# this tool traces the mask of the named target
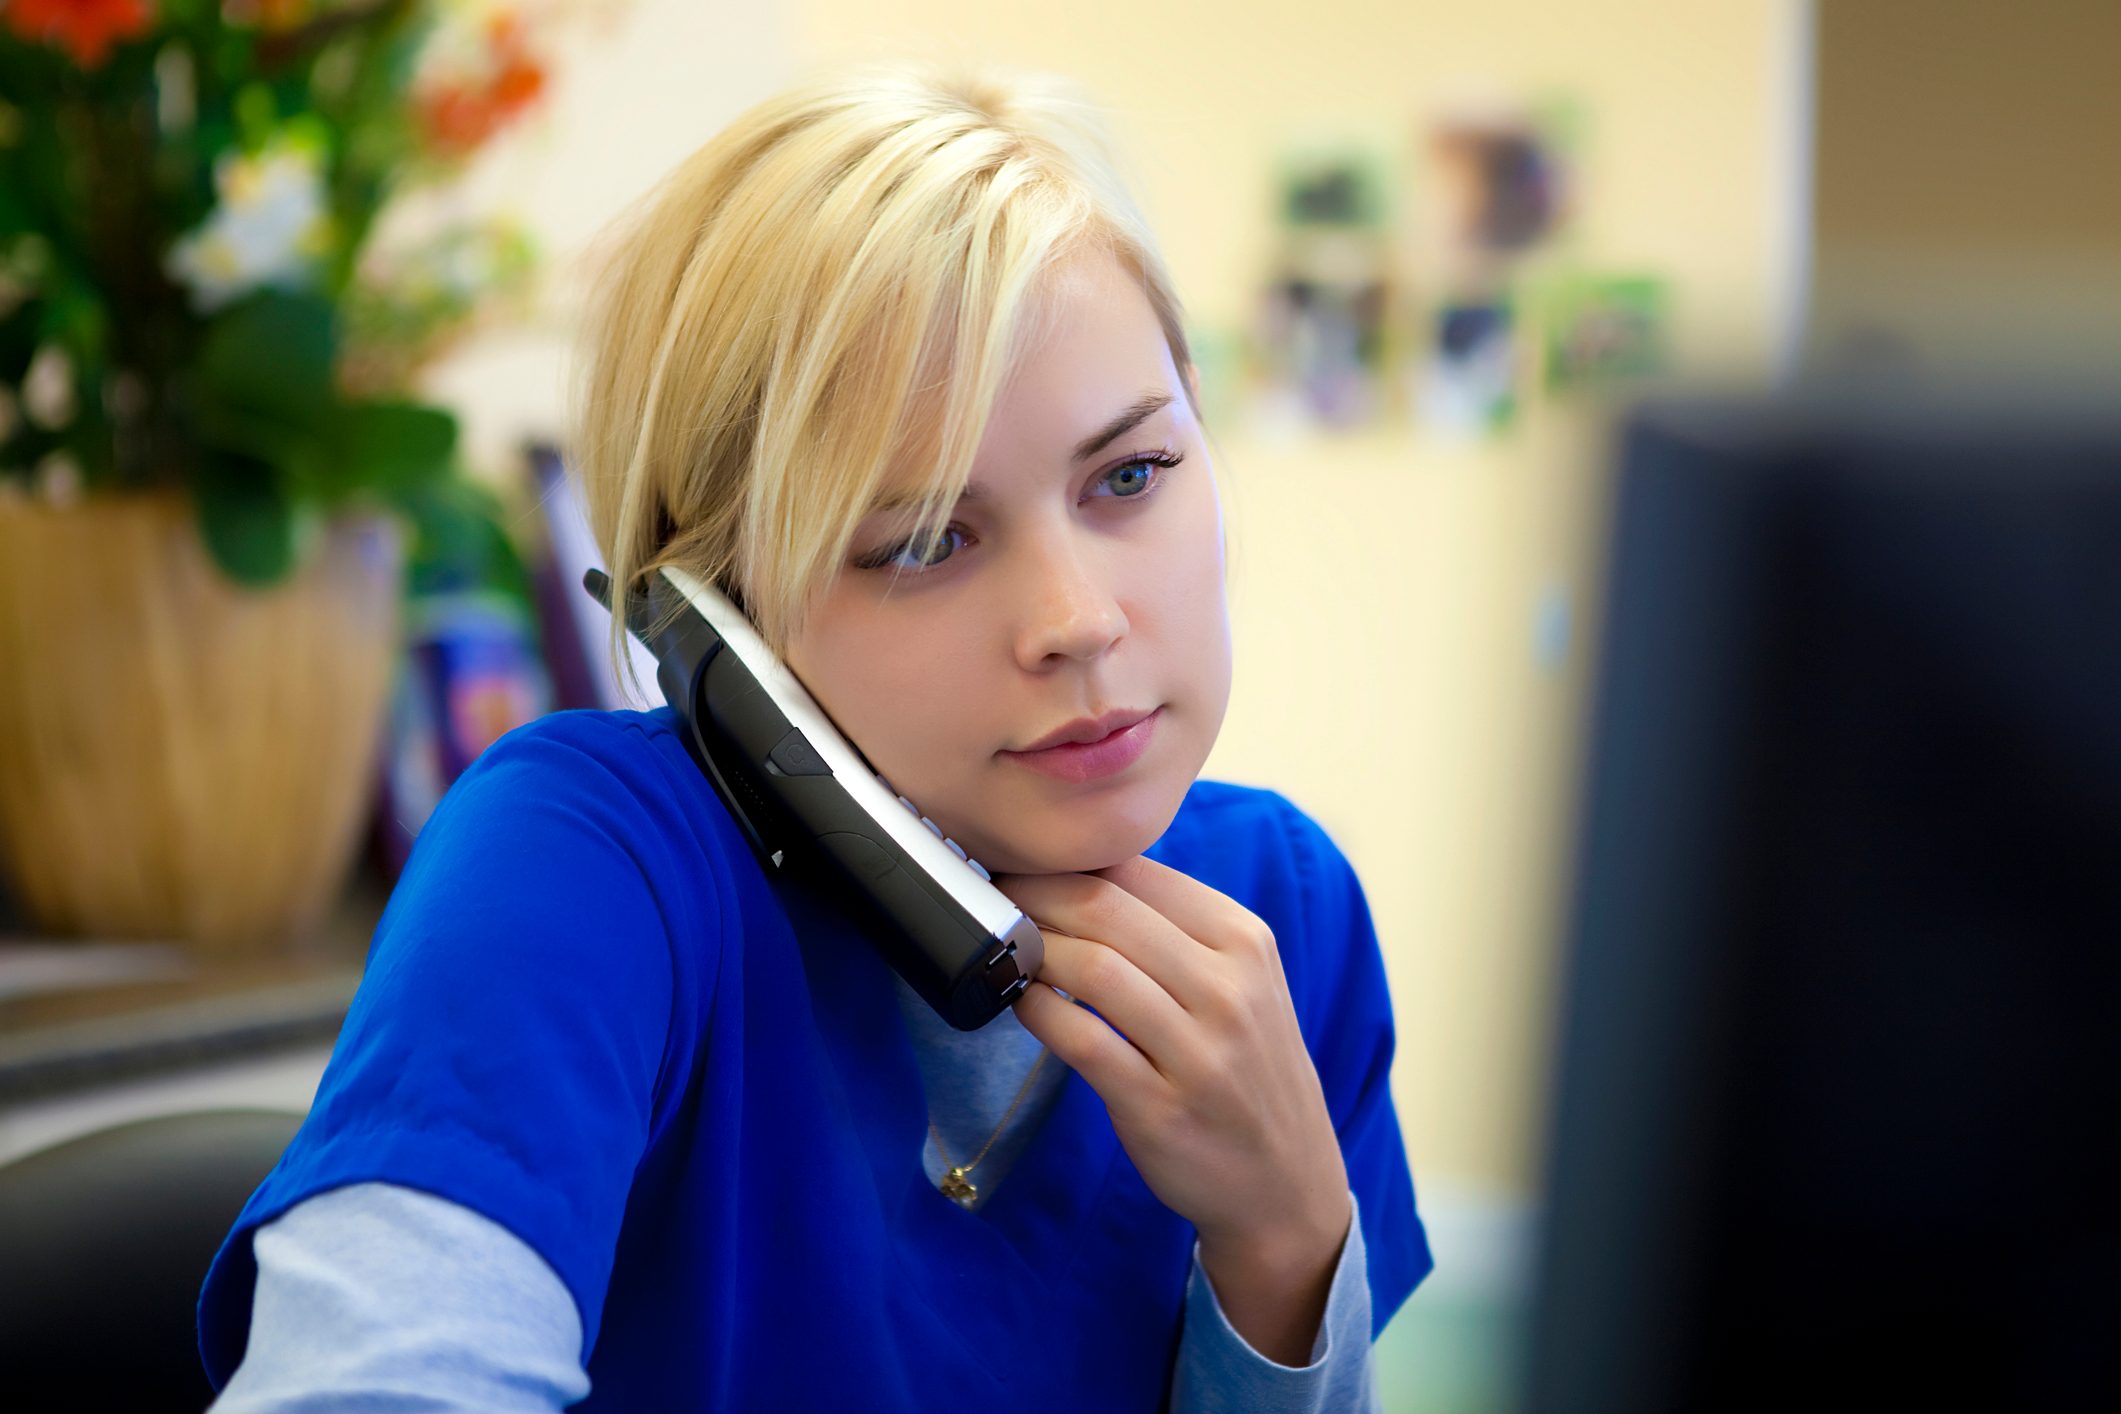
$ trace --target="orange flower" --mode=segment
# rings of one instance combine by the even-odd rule
[[[475,149],[539,96],[545,84],[545,70],[525,47],[519,16],[512,13],[494,14],[488,22],[484,72],[476,83],[436,84],[415,99],[415,106],[430,146],[455,156]]]
[[[5,0],[0,13],[11,30],[24,40],[45,42],[69,52],[76,63],[84,69],[96,69],[106,61],[113,44],[142,36],[151,28],[155,16],[153,0]]]

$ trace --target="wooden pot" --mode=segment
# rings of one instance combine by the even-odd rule
[[[0,504],[0,882],[33,928],[53,935],[170,939],[213,953],[243,953],[292,943],[314,930],[343,890],[372,804],[376,754],[398,648],[403,534],[395,519],[375,514],[332,521],[291,578],[264,591],[235,586],[212,565],[183,492],[91,496],[64,508],[17,498]]]

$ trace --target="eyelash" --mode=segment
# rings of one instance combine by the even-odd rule
[[[1131,495],[1107,498],[1127,503],[1139,503],[1155,497],[1169,477],[1169,472],[1185,460],[1184,454],[1165,448],[1136,455],[1112,466],[1097,478],[1099,485],[1118,473],[1138,466],[1151,465],[1161,469],[1147,489]],[[856,568],[869,571],[890,572],[901,578],[920,577],[937,572],[949,563],[947,559],[926,568],[893,569],[890,562],[914,547],[910,538],[854,562]],[[954,524],[941,532],[946,536],[958,530]]]

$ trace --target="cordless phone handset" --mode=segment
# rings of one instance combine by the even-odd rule
[[[665,567],[649,578],[647,594],[629,599],[628,629],[653,653],[663,695],[681,719],[686,746],[769,872],[789,869],[850,907],[891,966],[942,1017],[959,1030],[978,1030],[1020,996],[1043,962],[1043,935],[981,867],[873,770],[725,593],[681,570]],[[610,610],[610,580],[594,568],[584,576],[585,589]]]

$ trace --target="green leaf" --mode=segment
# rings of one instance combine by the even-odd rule
[[[453,464],[458,436],[457,418],[440,409],[408,402],[382,401],[340,406],[332,415],[327,442],[331,452],[319,493],[330,499],[373,488],[392,498],[447,476]]]
[[[198,440],[204,445],[244,456],[274,466],[284,466],[289,458],[297,453],[305,438],[304,432],[267,415],[210,403],[199,410],[195,424]]]
[[[271,137],[278,120],[278,110],[271,84],[258,80],[242,84],[233,98],[233,111],[247,151],[256,151],[264,147]]]
[[[335,312],[330,304],[314,295],[271,289],[251,296],[213,321],[202,343],[199,364],[200,381],[207,395],[228,407],[267,414],[282,422],[321,430],[333,402],[333,369],[338,343]]]
[[[100,292],[85,280],[76,277],[70,272],[57,273],[52,281],[52,295],[44,317],[42,337],[62,344],[74,355],[76,366],[86,374],[101,375],[101,363],[106,359],[110,322]]]
[[[294,566],[297,534],[295,507],[273,466],[252,457],[223,451],[206,454],[197,467],[193,487],[201,534],[216,563],[236,583],[260,588],[284,578]]]
[[[505,510],[491,489],[455,474],[412,490],[400,499],[400,506],[411,518],[416,534],[408,564],[410,588],[415,595],[460,591],[473,588],[497,588],[527,602],[532,594],[528,569],[504,526]]]

